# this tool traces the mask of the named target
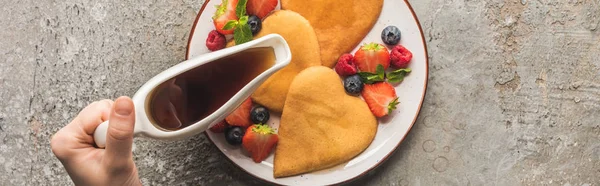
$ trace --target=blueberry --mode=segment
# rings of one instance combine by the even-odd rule
[[[344,87],[347,93],[355,95],[359,94],[362,90],[364,85],[359,75],[357,74],[355,74],[344,79]]]
[[[251,121],[256,124],[266,124],[270,117],[269,111],[264,107],[262,106],[257,106],[251,110],[250,117],[251,117]]]
[[[398,44],[401,38],[401,34],[399,29],[395,26],[388,26],[382,31],[381,36],[382,39],[385,44],[390,45],[394,45]]]
[[[261,30],[262,26],[261,19],[258,17],[254,15],[250,16],[247,23],[250,27],[251,31],[253,35],[257,33]]]
[[[243,128],[238,126],[231,126],[233,127],[228,127],[225,131],[225,138],[228,143],[232,145],[238,145],[242,143],[242,139],[244,135],[245,132]]]

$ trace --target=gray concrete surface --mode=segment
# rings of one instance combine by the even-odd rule
[[[393,156],[384,165],[352,184],[357,185],[554,185],[575,186],[600,185],[600,10],[600,0],[543,1],[523,0],[449,0],[410,0],[424,28],[430,57],[430,82],[422,113],[415,126]],[[184,59],[188,35],[195,16],[202,4],[202,0],[157,1],[153,0],[96,1],[84,0],[1,0],[0,8],[0,185],[72,185],[62,166],[52,155],[49,145],[50,136],[65,125],[86,105],[96,100],[133,94],[141,84],[154,75]],[[260,183],[228,162],[202,134],[176,143],[136,138],[133,155],[145,185],[254,185]]]

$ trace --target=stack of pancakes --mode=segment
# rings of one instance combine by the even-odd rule
[[[369,32],[379,17],[383,4],[383,0],[281,0],[282,10],[274,11],[263,20],[261,31],[256,34],[255,38],[274,33],[278,34],[285,38],[292,52],[292,60],[290,64],[272,76],[251,95],[253,101],[281,114],[281,119],[278,131],[279,141],[275,149],[274,170],[274,177],[285,177],[325,169],[349,161],[367,148],[374,138],[377,128],[377,121],[364,101],[357,97],[346,94],[340,78],[332,68],[341,54],[350,52]]]

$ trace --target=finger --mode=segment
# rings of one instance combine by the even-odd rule
[[[127,97],[120,97],[115,102],[110,116],[109,125],[107,130],[105,158],[106,158],[108,165],[117,167],[126,165],[132,157],[132,153],[131,148],[132,148],[135,119],[134,105],[131,99]]]
[[[84,131],[85,134],[91,136],[94,132],[98,125],[105,121],[109,119],[112,106],[114,102],[111,100],[106,99],[96,102],[92,103],[91,105],[87,107],[80,113],[78,117],[79,121],[78,123],[80,128]]]
[[[107,103],[106,101],[105,105],[106,103],[109,109],[107,110],[103,109],[103,111],[101,117],[101,121],[103,122],[109,120],[111,113],[112,108],[114,104],[114,101],[112,100],[106,99]]]
[[[52,136],[51,142],[51,148],[53,152],[60,160],[64,162],[81,148],[92,147],[93,143],[93,139],[91,135],[96,127],[101,123],[102,118],[108,118],[112,101],[108,100],[94,102],[85,107],[68,125],[60,129],[57,133]]]
[[[69,144],[72,141],[66,133],[65,128],[61,129],[57,132],[57,133],[52,136],[50,143],[51,149],[53,153],[59,160],[64,162],[66,158],[71,156],[72,152],[72,150],[65,144]]]

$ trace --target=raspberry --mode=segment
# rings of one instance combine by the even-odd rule
[[[392,49],[390,57],[391,63],[394,67],[399,68],[407,68],[412,58],[412,54],[409,50],[399,44]]]
[[[335,67],[335,71],[340,75],[342,76],[346,76],[353,75],[357,73],[357,69],[355,64],[354,61],[354,57],[350,54],[343,54],[338,60],[338,61]]]
[[[226,44],[226,40],[225,36],[219,33],[215,30],[214,30],[209,33],[207,38],[206,41],[206,45],[209,50],[214,51],[219,50],[225,48]]]
[[[211,127],[210,130],[215,133],[223,133],[228,126],[228,125],[225,120],[224,120],[220,122]]]

